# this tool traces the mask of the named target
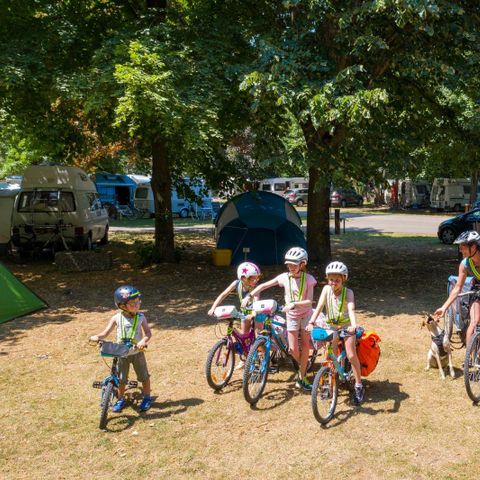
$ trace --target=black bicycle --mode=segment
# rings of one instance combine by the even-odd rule
[[[466,391],[470,399],[475,403],[480,402],[480,326],[477,324],[466,348],[464,363],[464,380]]]

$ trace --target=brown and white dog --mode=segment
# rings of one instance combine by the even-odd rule
[[[427,355],[427,364],[425,370],[428,370],[433,367],[438,367],[442,379],[445,379],[444,369],[448,364],[451,378],[455,378],[455,373],[452,361],[452,350],[450,345],[448,332],[440,328],[436,319],[429,314],[421,325],[427,327],[431,335],[432,341],[430,348]]]

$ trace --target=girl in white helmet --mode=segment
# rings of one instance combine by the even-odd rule
[[[208,315],[212,316],[215,310],[224,300],[228,295],[234,291],[236,291],[240,305],[246,296],[250,299],[243,309],[247,316],[241,323],[241,330],[242,334],[247,334],[251,326],[251,321],[254,316],[251,311],[251,306],[254,301],[259,299],[259,296],[248,296],[252,291],[256,286],[260,278],[261,272],[259,267],[255,264],[251,262],[242,262],[237,268],[237,279],[232,282],[215,300],[212,306],[208,312]]]
[[[306,265],[308,261],[308,254],[303,248],[293,247],[285,253],[285,263],[289,271],[279,275],[270,281],[261,284],[252,291],[250,295],[257,295],[269,288],[276,286],[284,287],[285,295],[285,309],[287,320],[287,332],[290,352],[300,366],[296,386],[305,390],[310,391],[312,387],[306,376],[310,344],[310,335],[306,330],[312,311],[313,291],[317,282],[314,277],[306,272]]]
[[[325,307],[326,310],[326,322],[328,328],[336,330],[343,327],[347,327],[348,332],[354,333],[356,328],[356,322],[354,296],[353,291],[345,286],[348,276],[348,268],[344,263],[337,261],[333,261],[327,266],[325,271],[328,284],[322,289],[317,306],[310,320],[308,330],[311,331],[317,318]],[[361,377],[361,368],[356,351],[356,340],[354,335],[345,339],[345,348],[347,356],[351,364],[355,378],[355,382],[354,403],[359,404],[363,401],[364,393],[364,389]],[[338,339],[337,335],[334,335],[333,349],[336,353]]]
[[[447,299],[442,306],[435,311],[434,315],[437,317],[443,316],[448,308],[455,300],[462,291],[466,280],[467,276],[473,276],[477,285],[480,281],[480,234],[473,230],[462,233],[454,242],[458,247],[463,259],[459,265],[457,282],[451,291]],[[468,346],[471,337],[480,319],[480,301],[476,300],[471,303],[470,308],[470,320],[466,334],[466,345]]]

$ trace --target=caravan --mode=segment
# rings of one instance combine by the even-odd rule
[[[184,182],[196,195],[201,197],[202,204],[200,206],[186,198],[185,187],[176,189],[172,187],[171,200],[171,208],[172,214],[176,214],[182,218],[186,218],[192,214],[198,213],[201,211],[212,211],[212,196],[211,191],[206,189],[203,180],[195,180],[190,182],[189,178],[185,177]],[[155,212],[153,190],[152,190],[150,177],[138,175],[129,175],[138,184],[134,196],[134,207],[143,211],[147,211],[153,216]]]
[[[102,207],[99,196],[94,184],[81,169],[69,166],[30,166],[25,172],[20,190],[15,202],[12,219],[12,244],[18,251],[28,251],[36,249],[48,249],[53,250],[72,247],[78,249],[91,249],[94,242],[108,243],[108,212]]]
[[[6,254],[9,246],[11,236],[12,216],[13,208],[16,196],[20,190],[20,185],[3,182],[0,182],[0,255]]]
[[[403,208],[427,208],[430,204],[430,194],[431,186],[426,180],[411,180],[413,179],[407,179],[400,181],[399,194],[399,201]]]
[[[432,186],[430,207],[440,210],[452,210],[458,212],[463,211],[466,204],[470,203],[471,183],[469,178],[435,178]]]

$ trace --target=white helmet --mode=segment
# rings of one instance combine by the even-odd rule
[[[290,263],[296,264],[297,265],[303,262],[307,263],[308,261],[308,255],[306,250],[300,247],[293,247],[288,250],[285,255],[285,264]]]
[[[257,276],[261,274],[260,268],[256,265],[254,263],[248,262],[243,262],[238,266],[237,271],[237,277],[239,281],[243,277],[244,277],[248,278],[253,276]]]
[[[331,274],[339,274],[344,275],[346,280],[348,277],[348,270],[347,266],[343,263],[338,261],[334,261],[327,265],[325,272],[326,275]]]
[[[480,243],[480,234],[473,230],[469,231],[466,231],[460,234],[457,238],[453,243],[456,244],[464,244],[466,243],[471,244],[476,243]]]

